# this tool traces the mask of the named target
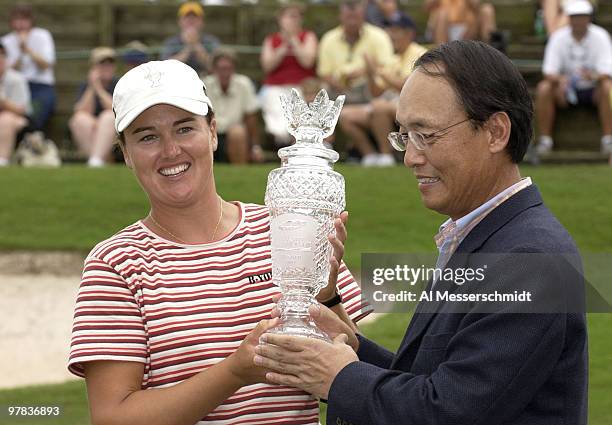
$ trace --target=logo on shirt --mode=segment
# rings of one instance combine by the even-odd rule
[[[266,272],[268,273],[264,273],[255,275],[248,276],[249,282],[250,283],[252,284],[267,281],[272,279],[272,273],[270,272]]]

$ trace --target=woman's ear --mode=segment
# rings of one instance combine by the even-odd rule
[[[218,144],[218,139],[216,129],[216,122],[215,118],[212,118],[212,119],[209,126],[210,130],[210,134],[209,141],[211,148],[213,152],[217,150]]]
[[[125,142],[123,142],[120,138],[117,142],[120,148],[121,149],[125,164],[126,164],[127,168],[132,169],[133,165],[131,159],[127,150],[125,146]]]

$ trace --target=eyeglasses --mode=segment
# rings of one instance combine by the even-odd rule
[[[406,146],[409,140],[413,144],[416,149],[422,151],[429,145],[435,143],[435,138],[441,136],[443,132],[470,120],[470,117],[459,122],[453,124],[445,128],[426,134],[417,131],[399,132],[390,132],[387,137],[393,148],[399,151],[406,151]]]

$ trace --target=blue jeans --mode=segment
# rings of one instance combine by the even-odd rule
[[[29,82],[29,87],[31,92],[32,104],[32,111],[31,122],[34,130],[43,130],[45,126],[55,111],[56,97],[55,86],[39,83]]]

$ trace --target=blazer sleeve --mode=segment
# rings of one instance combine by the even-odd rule
[[[327,424],[334,424],[339,420],[355,424],[409,424],[413,425],[510,423],[524,409],[538,389],[548,378],[562,353],[566,339],[577,338],[585,327],[584,314],[542,313],[519,313],[502,310],[495,313],[483,313],[476,307],[473,312],[465,314],[457,331],[449,340],[437,369],[431,375],[416,375],[405,371],[389,370],[382,364],[371,364],[365,361],[353,362],[340,371],[333,382],[328,397]],[[494,276],[492,286],[496,288],[510,288],[518,281],[537,287],[536,293],[545,294],[559,282],[566,271],[544,261],[538,261],[538,272],[509,260],[508,263],[492,267],[487,275]],[[587,339],[581,334],[585,352]],[[568,335],[568,324],[574,322]]]
[[[394,357],[394,354],[390,351],[359,334],[357,336],[359,343],[359,347],[357,354],[361,362],[362,361],[374,365],[380,368],[387,369],[389,368]]]

